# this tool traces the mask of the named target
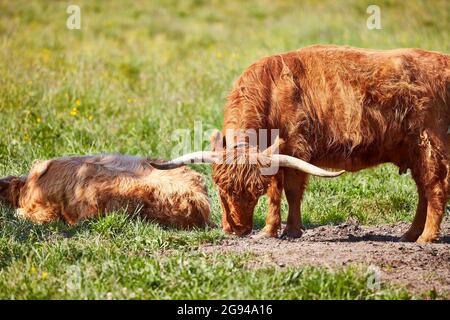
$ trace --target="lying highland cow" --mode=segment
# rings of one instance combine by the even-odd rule
[[[289,237],[300,237],[303,227],[300,212],[300,206],[309,175],[333,176],[312,165],[355,171],[385,163],[392,163],[398,166],[402,174],[409,168],[417,186],[419,201],[414,221],[402,239],[406,241],[431,242],[437,238],[450,191],[450,55],[416,49],[402,49],[385,51],[326,45],[318,45],[263,58],[252,65],[240,76],[229,96],[225,111],[222,133],[226,137],[214,137],[214,152],[194,153],[157,166],[162,170],[193,162],[213,163],[213,178],[219,188],[223,211],[223,229],[244,236],[252,231],[253,212],[259,197],[266,193],[269,198],[269,212],[264,230],[267,235],[277,236],[280,225],[280,204],[283,188],[289,205],[287,224],[283,234]],[[239,164],[235,161],[217,162],[221,157],[217,147],[262,155],[261,141],[251,144],[244,135],[226,136],[228,130],[242,131],[278,128],[281,140],[280,153],[282,170],[276,175],[269,176],[260,174],[261,164]]]
[[[157,222],[163,225],[180,228],[203,227],[209,224],[210,206],[201,175],[187,168],[170,171],[161,171],[153,168],[145,158],[111,155],[101,156],[67,157],[35,162],[28,176],[22,177],[8,177],[0,180],[0,200],[17,209],[20,216],[38,223],[44,223],[61,219],[69,224],[73,224],[81,220],[119,209],[126,209],[129,214],[137,213],[141,216]]]

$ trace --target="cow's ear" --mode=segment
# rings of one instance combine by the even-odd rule
[[[10,187],[10,180],[8,179],[0,179],[0,197],[5,198],[8,193],[9,193]]]
[[[25,180],[21,177],[17,177],[12,180],[10,186],[10,202],[13,207],[17,207],[19,206],[19,202],[21,190],[25,184]]]
[[[216,129],[212,132],[212,133],[210,137],[211,147],[211,151],[222,151],[225,143],[225,137],[222,137],[222,135],[220,131]]]
[[[5,188],[9,187],[9,183],[10,185],[9,181],[6,181],[2,179],[0,181],[0,191],[4,190]]]
[[[32,165],[30,172],[30,177],[32,177],[36,180],[40,178],[47,173],[48,170],[52,162],[52,160],[35,160]]]

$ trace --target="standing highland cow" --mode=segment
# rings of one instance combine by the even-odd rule
[[[107,155],[100,156],[69,157],[35,162],[28,176],[24,177],[9,177],[0,180],[0,199],[18,209],[18,213],[25,218],[38,223],[44,223],[62,219],[71,225],[81,220],[116,210],[124,209],[130,214],[136,214],[164,225],[180,228],[203,227],[209,225],[210,207],[208,198],[201,175],[187,168],[171,171],[161,171],[153,168],[148,159],[128,156]]]
[[[264,233],[276,237],[280,226],[280,201],[283,187],[289,204],[288,220],[283,235],[290,237],[301,236],[303,227],[300,214],[300,205],[309,174],[316,174],[318,169],[310,165],[355,171],[389,162],[397,165],[402,173],[410,169],[417,186],[419,201],[414,221],[403,237],[403,241],[431,242],[437,238],[450,191],[450,137],[448,132],[450,124],[450,55],[416,49],[402,49],[385,51],[326,45],[317,45],[286,53],[263,58],[248,68],[237,81],[229,97],[224,116],[223,133],[230,129],[240,131],[248,129],[279,129],[282,142],[279,157],[285,158],[280,167],[290,164],[275,175],[265,176],[260,174],[261,161],[257,164],[217,163],[221,157],[217,151],[188,155],[157,166],[162,169],[189,163],[194,159],[213,164],[213,178],[219,188],[223,211],[223,229],[243,236],[251,232],[253,211],[259,197],[267,192],[270,206]],[[214,137],[213,146],[223,146],[227,150],[239,149],[251,154],[266,156],[254,145],[238,134],[233,138]],[[297,166],[292,164],[297,157]]]

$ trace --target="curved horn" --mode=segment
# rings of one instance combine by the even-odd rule
[[[287,167],[299,170],[309,174],[321,177],[325,177],[329,178],[332,177],[336,177],[344,173],[346,170],[338,171],[339,172],[328,171],[315,166],[307,162],[297,158],[291,156],[279,154],[275,154],[271,156],[272,161],[277,161],[280,167]]]
[[[180,167],[187,164],[206,164],[215,163],[217,160],[217,156],[215,152],[207,151],[198,151],[181,156],[172,160],[166,161],[161,163],[151,162],[151,165],[155,168],[162,170],[172,169]]]

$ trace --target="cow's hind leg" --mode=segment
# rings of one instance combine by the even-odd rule
[[[424,187],[421,181],[420,177],[417,173],[413,171],[412,174],[417,186],[419,200],[415,216],[411,226],[407,232],[401,237],[400,241],[411,242],[415,242],[423,232],[425,224],[427,212],[427,207],[428,203]]]
[[[413,171],[418,173],[419,183],[423,185],[427,203],[426,218],[423,232],[416,241],[419,243],[428,243],[438,238],[441,222],[445,213],[445,208],[448,198],[448,194],[449,184],[448,180],[449,176],[449,162],[448,155],[445,151],[447,142],[444,139],[430,138],[425,131],[421,136],[422,142],[420,146],[421,150],[419,157],[419,161],[415,165]]]
[[[284,187],[285,193],[288,203],[289,209],[288,213],[287,224],[282,234],[282,237],[293,238],[297,238],[301,236],[303,232],[304,228],[302,221],[301,214],[301,203],[305,189],[306,189],[308,175],[291,169],[285,169],[284,176]]]
[[[429,186],[427,189],[427,200],[428,198],[427,212],[425,226],[423,232],[417,240],[418,243],[427,243],[432,241],[438,238],[439,234],[440,226],[442,220],[445,213],[445,208],[447,200],[448,199],[444,188],[444,181],[439,181],[434,184]]]

